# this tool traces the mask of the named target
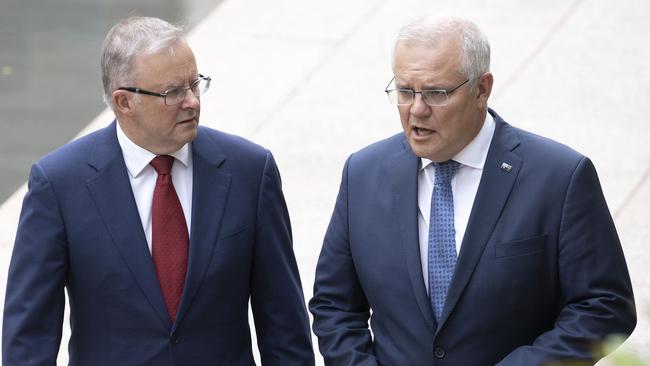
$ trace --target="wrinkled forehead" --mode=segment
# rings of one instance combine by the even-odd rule
[[[446,32],[435,32],[426,36],[397,40],[395,46],[393,56],[393,64],[400,57],[414,53],[419,53],[421,54],[426,52],[432,55],[443,54],[448,57],[460,57],[462,52],[461,39],[457,34]]]
[[[136,79],[151,81],[156,80],[156,84],[162,86],[167,86],[175,84],[184,85],[189,81],[193,81],[198,76],[196,62],[193,52],[187,43],[183,41],[179,41],[170,47],[163,48],[153,53],[144,53],[136,56],[135,65]]]
[[[433,43],[423,40],[405,40],[398,43],[396,47],[393,63],[393,71],[397,81],[401,81],[405,79],[417,79],[423,82],[453,80],[459,75],[463,75],[460,70],[461,66],[462,56],[461,49],[457,40],[447,38]]]
[[[194,62],[194,54],[188,43],[183,39],[179,39],[178,41],[170,45],[154,49],[144,50],[138,53],[135,57],[141,61],[145,61],[152,59],[165,60],[186,60],[190,59]]]

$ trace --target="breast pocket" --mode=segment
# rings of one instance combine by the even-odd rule
[[[232,230],[230,230],[220,235],[219,240],[218,238],[219,241],[226,240],[243,233],[251,227],[251,224],[245,224],[241,225],[237,228]]]
[[[254,226],[250,224],[246,224],[235,229],[224,232],[217,241],[213,252],[222,258],[227,258],[231,260],[245,260],[252,255],[254,240]]]
[[[500,258],[518,256],[522,256],[540,252],[544,250],[547,240],[547,235],[541,235],[530,238],[507,242],[499,243],[495,245],[495,258]]]

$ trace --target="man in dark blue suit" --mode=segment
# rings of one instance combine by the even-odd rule
[[[486,105],[494,82],[489,70],[490,50],[488,41],[475,24],[455,16],[431,16],[415,21],[401,29],[396,43],[393,68],[394,76],[386,90],[391,101],[397,105],[404,132],[369,146],[351,155],[345,164],[340,189],[317,266],[314,293],[310,305],[320,349],[328,366],[534,365],[595,363],[601,355],[597,346],[611,334],[630,335],[636,323],[632,289],[622,249],[591,160],[561,144],[511,126]]]
[[[157,18],[130,18],[114,26],[107,36],[101,53],[105,97],[118,119],[105,128],[66,145],[41,159],[32,167],[9,270],[4,313],[2,348],[4,365],[55,365],[60,343],[65,302],[64,289],[68,292],[72,333],[69,346],[69,365],[254,365],[248,315],[249,298],[254,317],[259,351],[263,365],[314,365],[307,313],[292,245],[290,224],[277,167],[270,152],[241,138],[198,126],[201,94],[208,90],[210,78],[199,74],[194,57],[181,29]]]

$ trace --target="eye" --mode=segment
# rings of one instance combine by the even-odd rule
[[[201,83],[201,79],[199,79],[195,81],[190,85],[190,88],[193,94],[198,95]]]
[[[444,96],[446,95],[446,91],[444,90],[426,90],[422,93],[429,97],[434,97],[432,98]]]
[[[414,95],[413,91],[409,89],[398,89],[397,92],[398,100],[399,104],[407,104],[411,103]]]
[[[426,103],[432,106],[439,106],[447,104],[447,98],[448,98],[446,90],[425,90],[422,92],[422,96]]]
[[[447,95],[446,91],[444,90],[424,90],[422,93],[424,97],[428,100],[435,101],[442,100],[446,99]]]
[[[180,95],[181,95],[184,90],[182,89],[184,88],[176,87],[178,88],[173,88],[168,90],[165,94],[166,94],[168,98],[176,98]]]

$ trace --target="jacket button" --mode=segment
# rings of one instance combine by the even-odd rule
[[[172,345],[176,345],[180,343],[180,341],[178,337],[177,336],[173,336],[170,340],[170,342]]]
[[[446,353],[444,349],[440,347],[435,347],[434,352],[435,357],[439,359],[441,359],[445,357]]]

